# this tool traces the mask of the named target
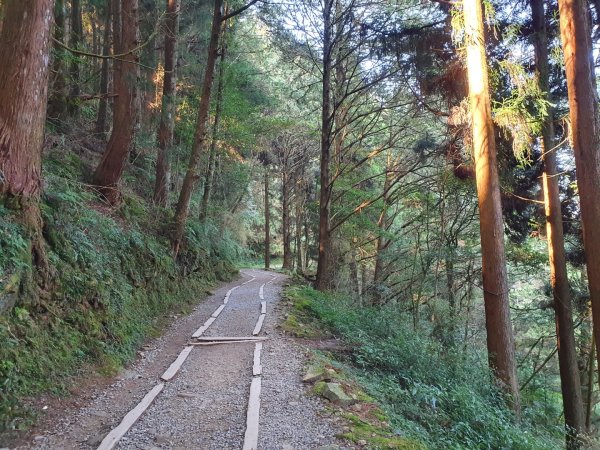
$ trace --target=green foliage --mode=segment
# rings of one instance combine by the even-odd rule
[[[19,270],[26,270],[30,268],[29,244],[25,232],[22,228],[14,219],[11,211],[0,205],[0,283],[11,273]]]
[[[357,378],[368,394],[376,400],[390,419],[391,426],[397,435],[423,442],[430,449],[541,449],[560,448],[562,444],[560,426],[533,424],[531,419],[536,417],[534,404],[525,409],[525,419],[518,422],[506,404],[486,365],[484,355],[467,349],[452,349],[414,331],[397,306],[390,305],[382,308],[362,307],[344,297],[326,295],[305,287],[288,288],[288,296],[310,311],[319,321],[349,344],[348,371]]]
[[[527,73],[523,65],[507,60],[499,62],[500,70],[507,76],[508,80],[510,95],[495,103],[493,109],[495,123],[509,132],[512,139],[514,154],[519,162],[524,163],[529,161],[531,149],[535,137],[541,135],[543,120],[547,117],[550,104],[545,98],[546,93],[541,91],[537,77]]]

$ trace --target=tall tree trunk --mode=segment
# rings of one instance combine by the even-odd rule
[[[214,4],[213,19],[207,59],[197,120],[193,146],[191,155],[176,209],[175,218],[174,230],[172,238],[172,245],[174,257],[177,256],[183,238],[188,215],[190,201],[195,184],[199,178],[198,165],[202,151],[206,138],[206,130],[215,65],[217,57],[221,20],[221,12],[222,0],[215,0]]]
[[[330,206],[332,188],[330,176],[331,138],[333,123],[331,96],[332,50],[332,13],[334,0],[325,0],[323,12],[324,27],[323,38],[322,87],[321,147],[320,168],[319,229],[319,252],[315,288],[322,291],[332,288],[332,259],[331,216]]]
[[[113,54],[121,54],[122,50],[122,6],[123,0],[111,0],[112,28],[112,42]],[[114,63],[113,65],[113,78],[116,70]],[[113,79],[113,86],[115,82],[114,77]]]
[[[204,187],[199,218],[201,222],[205,221],[208,215],[208,209],[214,183],[216,159],[217,153],[217,141],[221,116],[223,98],[225,75],[225,62],[227,47],[226,24],[222,25],[221,47],[217,88],[215,116],[212,130],[211,143],[209,153],[209,158],[207,171],[205,179]]]
[[[138,95],[137,83],[139,74],[138,57],[134,50],[138,45],[137,17],[138,9],[138,0],[115,0],[114,3],[121,3],[120,8],[116,6],[113,16],[113,31],[116,53],[125,55],[123,57],[113,62],[114,70],[114,89],[117,96],[114,101],[113,122],[113,129],[102,159],[95,172],[93,182],[98,187],[101,194],[112,204],[118,203],[120,196],[118,185],[123,173],[133,141],[136,121],[135,112],[136,99]]]
[[[293,262],[292,259],[291,242],[292,238],[291,233],[290,206],[290,175],[288,172],[288,168],[284,168],[282,175],[282,220],[283,254],[283,260],[282,269],[291,270]]]
[[[475,162],[478,199],[479,204],[483,285],[486,321],[488,358],[490,366],[511,398],[512,405],[517,412],[520,408],[519,393],[516,372],[514,344],[510,318],[507,275],[504,248],[504,230],[496,158],[495,140],[491,112],[484,34],[483,13],[481,0],[463,0],[466,34],[468,84],[473,126],[473,150]]]
[[[100,93],[103,96],[100,98],[95,130],[99,134],[103,135],[106,131],[107,114],[108,106],[108,90],[109,68],[109,59],[105,57],[102,61],[101,66]],[[111,18],[112,1],[119,1],[117,0],[107,0],[105,12],[105,17],[102,54],[107,57],[110,54]]]
[[[386,237],[392,222],[388,216],[388,211],[391,206],[390,191],[393,174],[392,160],[391,153],[388,152],[386,164],[386,172],[383,189],[383,207],[377,223],[379,231],[376,246],[376,252],[373,283],[374,290],[373,295],[374,304],[382,304],[384,299],[382,295],[381,284],[383,282],[385,274],[385,268],[384,253],[391,243],[390,239]]]
[[[264,182],[264,207],[265,229],[265,248],[264,259],[265,269],[270,269],[270,240],[271,242],[270,233],[270,210],[269,187],[269,174],[268,169],[269,168],[265,167]]]
[[[143,72],[143,80],[141,80],[141,91],[139,97],[139,110],[138,129],[144,128],[145,129],[152,128],[155,123],[156,116],[156,111],[153,107],[157,99],[157,90],[155,81],[158,73],[158,69],[150,69],[158,66],[157,38],[157,34],[153,31],[160,19],[160,14],[157,0],[140,0],[140,29],[142,36],[148,36],[147,44],[141,49],[140,60],[143,66],[148,67]],[[171,29],[166,21],[170,19],[169,6],[167,1],[167,8],[165,16],[165,38]]]
[[[555,311],[559,364],[565,421],[567,428],[567,449],[577,448],[581,445],[577,437],[584,431],[584,416],[582,395],[576,355],[577,351],[574,334],[571,300],[565,253],[561,204],[559,193],[559,172],[557,167],[552,108],[550,108],[548,115],[543,124],[542,135],[542,156],[544,164],[543,185],[548,250]],[[535,56],[540,88],[550,102],[549,91],[548,42],[543,0],[530,0],[533,20]]]
[[[356,294],[357,298],[361,296],[361,290],[360,279],[356,254],[357,252],[356,248],[354,248],[355,240],[353,237],[351,244],[353,247],[350,251],[350,260],[348,264],[350,283],[352,293]]]
[[[4,5],[4,21],[0,38],[0,61],[11,61],[0,72],[0,203],[21,210],[21,216],[24,224],[31,232],[33,261],[37,266],[43,282],[47,281],[48,267],[42,234],[42,221],[39,204],[41,184],[41,152],[43,143],[48,91],[48,71],[50,30],[53,20],[54,0],[39,0],[19,1],[13,0]]]
[[[574,149],[583,231],[583,237],[594,328],[597,357],[600,361],[600,275],[600,236],[597,231],[600,220],[600,142],[597,112],[597,100],[589,57],[591,53],[589,33],[586,16],[587,12],[586,2],[575,0],[559,0],[560,27],[567,82],[570,114],[570,135]]]
[[[300,200],[300,195],[298,192],[296,197],[295,216],[295,229],[296,251],[296,272],[303,275],[303,269],[304,267],[303,260],[302,231],[303,218],[302,217],[302,204]]]
[[[176,111],[176,79],[177,41],[179,25],[180,0],[166,0],[166,13],[164,47],[164,70],[162,104],[160,122],[158,130],[158,150],[154,194],[154,202],[161,206],[166,207],[168,203],[168,196],[171,174],[170,151],[173,141],[174,127]]]
[[[64,50],[58,43],[54,43],[53,48],[53,57],[50,81],[51,90],[48,105],[48,118],[60,121],[63,117],[66,111],[67,102],[66,93],[66,84],[63,59],[65,54]],[[54,7],[54,29],[53,34],[56,41],[63,42],[64,38],[65,23],[64,4],[64,0],[56,0]]]
[[[593,410],[594,402],[594,397],[593,392],[595,383],[594,383],[595,349],[595,340],[592,335],[589,357],[588,359],[587,374],[586,410],[585,419],[585,429],[587,433],[592,433],[591,422]]]
[[[80,94],[80,69],[78,56],[73,55],[69,71],[70,77],[70,86],[68,108],[68,113],[72,116],[76,114],[78,109],[78,97]],[[70,41],[70,48],[79,49],[83,40],[83,32],[82,19],[81,4],[80,0],[71,0]]]

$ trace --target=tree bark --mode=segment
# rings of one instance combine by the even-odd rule
[[[223,98],[225,75],[225,61],[227,49],[226,34],[226,25],[223,24],[221,40],[222,42],[219,63],[219,68],[217,88],[215,116],[212,130],[211,143],[209,153],[209,158],[201,205],[200,214],[199,218],[201,222],[205,221],[208,215],[208,209],[214,183],[216,159],[217,153],[217,141],[221,116]]]
[[[319,252],[315,288],[323,292],[332,288],[332,258],[331,219],[330,203],[331,197],[330,162],[331,152],[331,138],[333,123],[331,96],[332,50],[332,13],[334,0],[325,0],[323,12],[324,27],[323,38],[322,87],[321,147],[320,166],[319,230]]]
[[[264,182],[264,197],[265,231],[265,248],[264,259],[265,269],[270,269],[270,210],[269,187],[269,174],[268,169],[269,168],[265,167]]]
[[[80,46],[83,40],[83,31],[81,7],[80,0],[71,0],[70,33],[70,47],[74,49],[80,49]],[[69,71],[70,79],[70,86],[68,108],[69,115],[72,116],[76,114],[78,109],[77,99],[81,92],[80,87],[80,70],[78,57],[73,55]]]
[[[515,359],[515,353],[510,316],[507,275],[504,248],[503,221],[496,158],[494,130],[492,121],[484,35],[483,12],[481,0],[463,0],[463,4],[467,39],[466,48],[470,106],[472,115],[473,147],[480,218],[483,286],[486,321],[488,357],[490,366],[505,390],[510,395],[513,408],[518,412],[520,408]]]
[[[193,146],[191,155],[176,209],[175,218],[174,230],[172,238],[172,247],[175,258],[178,254],[183,238],[189,210],[190,199],[196,183],[199,178],[198,165],[202,151],[206,138],[206,129],[215,65],[217,57],[221,20],[221,14],[222,0],[215,0],[214,4],[213,19],[207,59],[198,114]]]
[[[66,93],[66,83],[63,64],[64,53],[64,49],[55,43],[53,46],[53,55],[50,86],[51,88],[50,98],[48,102],[48,117],[58,121],[62,119],[66,111],[67,102]],[[64,38],[65,23],[64,4],[64,0],[56,0],[54,7],[54,29],[53,34],[56,41],[63,42]]]
[[[171,174],[170,151],[172,147],[176,112],[176,79],[177,41],[179,25],[180,0],[166,0],[166,13],[164,47],[164,72],[161,114],[157,137],[158,143],[158,150],[154,194],[154,202],[158,205],[166,207],[168,203],[168,196]]]
[[[592,336],[589,356],[588,360],[587,373],[587,381],[586,404],[585,427],[587,433],[592,433],[591,422],[594,403],[594,398],[593,391],[594,383],[595,349],[595,340],[593,336]]]
[[[96,123],[95,132],[102,135],[106,132],[106,128],[108,104],[108,90],[109,68],[109,59],[105,57],[102,61],[101,66],[100,92],[103,96],[100,98],[97,118]],[[106,4],[102,54],[107,57],[110,53],[111,21],[111,17],[112,1],[119,1],[117,0],[107,0]]]
[[[138,45],[137,17],[138,9],[138,0],[117,0],[113,3],[121,3],[121,7],[116,7],[113,16],[113,31],[115,38],[115,48],[119,54],[125,54],[122,58],[114,61],[114,89],[117,96],[114,101],[113,122],[113,129],[102,159],[95,172],[93,180],[99,191],[111,204],[119,203],[120,197],[118,186],[128,159],[128,155],[134,139],[136,120],[136,101],[138,94],[138,78],[139,74],[138,57],[134,50]]]
[[[559,0],[560,30],[565,63],[570,115],[570,136],[574,151],[580,202],[584,246],[593,320],[593,329],[596,345],[597,359],[600,360],[600,275],[600,236],[596,230],[600,221],[600,146],[597,100],[589,57],[591,53],[589,31],[587,25],[587,11],[586,2],[575,0]]]
[[[304,264],[302,240],[302,227],[303,223],[302,210],[302,204],[300,199],[300,195],[298,192],[296,196],[295,217],[295,230],[296,252],[296,271],[299,275],[304,273]]]
[[[565,253],[561,205],[559,191],[559,174],[556,158],[556,146],[553,123],[553,111],[551,107],[542,128],[542,156],[544,165],[543,186],[548,250],[555,311],[559,364],[565,421],[567,428],[566,441],[568,449],[580,448],[578,437],[584,430],[584,416],[582,395],[576,355],[577,351],[574,334],[571,299]],[[535,58],[540,88],[550,103],[549,87],[548,42],[544,6],[543,0],[530,0],[533,21]]]
[[[382,295],[381,284],[383,283],[385,275],[385,267],[384,254],[392,241],[384,235],[389,231],[392,222],[388,216],[388,212],[391,206],[390,191],[392,181],[393,171],[391,154],[388,152],[386,164],[386,172],[383,189],[383,207],[377,223],[379,231],[377,239],[373,284],[374,289],[373,296],[374,303],[381,305],[384,299]]]
[[[283,261],[282,268],[288,270],[292,270],[292,259],[291,242],[292,238],[291,233],[290,206],[290,175],[286,166],[284,169],[282,175],[282,226],[283,248]]]
[[[41,0],[19,1],[13,0],[4,5],[4,17],[2,31],[0,35],[0,61],[10,61],[0,72],[0,202],[10,207],[20,209],[23,222],[31,232],[33,261],[37,266],[43,282],[47,281],[48,267],[42,234],[42,221],[39,204],[41,185],[41,152],[43,143],[48,91],[48,72],[50,31],[53,20],[53,0]]]

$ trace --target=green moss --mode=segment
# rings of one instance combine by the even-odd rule
[[[354,414],[346,413],[342,416],[351,423],[349,432],[345,433],[339,436],[355,443],[366,443],[367,448],[375,450],[384,449],[413,450],[427,450],[427,447],[422,443],[413,439],[397,436],[390,432],[387,428],[364,421]]]
[[[316,329],[307,321],[302,319],[302,315],[290,312],[285,319],[281,325],[282,330],[287,333],[291,335],[296,337],[310,339],[314,339],[323,335]]]
[[[326,382],[324,381],[319,381],[313,385],[312,392],[314,395],[321,396],[326,386]]]

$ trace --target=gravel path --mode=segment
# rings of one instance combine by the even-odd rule
[[[320,400],[307,394],[301,381],[306,359],[305,350],[277,330],[280,315],[278,303],[284,276],[265,271],[243,270],[243,279],[223,286],[203,302],[188,316],[176,320],[165,334],[145,347],[138,360],[109,385],[99,387],[80,408],[55,414],[54,426],[47,430],[36,430],[36,435],[18,449],[95,449],[108,432],[119,424],[122,419],[159,381],[162,374],[177,357],[195,330],[201,326],[222,303],[227,291],[236,286],[222,312],[203,335],[208,337],[229,336],[251,336],[261,311],[260,287],[264,284],[264,299],[267,303],[267,315],[260,335],[270,338],[263,343],[261,363],[263,368],[258,449],[265,450],[348,449],[334,437],[343,427],[338,418],[328,413]],[[246,413],[252,374],[254,343],[231,344],[195,347],[175,377],[166,383],[164,389],[139,420],[118,443],[117,449],[242,449],[246,423]]]

